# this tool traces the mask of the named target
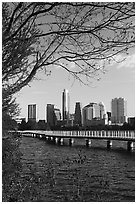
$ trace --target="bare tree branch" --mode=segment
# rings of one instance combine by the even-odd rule
[[[4,96],[12,95],[28,84],[34,77],[39,70],[43,69],[47,70],[50,67],[58,66],[64,69],[80,81],[86,84],[100,73],[105,71],[105,64],[115,60],[115,56],[123,53],[123,59],[125,58],[125,54],[134,49],[135,39],[135,33],[134,29],[135,25],[135,6],[134,2],[55,2],[23,2],[19,3],[3,3],[3,23],[2,28],[3,40],[3,58],[2,77]],[[85,76],[86,81],[83,81],[83,76]],[[71,67],[72,62],[75,66]]]

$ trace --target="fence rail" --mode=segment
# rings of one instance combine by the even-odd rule
[[[19,134],[24,135],[28,135],[36,134],[54,137],[60,137],[67,138],[65,137],[72,138],[82,138],[99,139],[108,139],[124,140],[128,141],[129,140],[135,141],[135,131],[103,131],[105,130],[99,131],[41,131],[31,130],[29,131],[18,131]]]

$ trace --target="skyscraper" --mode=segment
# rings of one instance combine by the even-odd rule
[[[69,119],[69,103],[70,97],[69,99],[69,94],[68,90],[64,89],[62,95],[62,119],[68,121]]]
[[[80,102],[76,102],[75,109],[74,121],[75,125],[81,126],[82,122],[81,110],[81,106]]]
[[[55,119],[54,106],[53,104],[47,104],[47,123],[49,126],[50,127],[54,127],[55,125]]]
[[[55,118],[56,121],[60,121],[61,119],[61,114],[60,109],[56,108],[54,108]]]
[[[28,105],[28,121],[32,120],[30,121],[36,121],[36,104],[30,104],[32,105]]]
[[[61,124],[60,121],[61,123],[61,114],[60,109],[56,108],[54,108],[55,120],[55,126]]]
[[[104,119],[107,115],[104,103],[102,102],[99,103],[100,111],[100,119]]]
[[[124,98],[114,98],[113,100],[112,98],[111,105],[111,111],[112,115],[111,116],[111,120],[112,124],[124,124],[122,123],[127,122],[127,103]]]

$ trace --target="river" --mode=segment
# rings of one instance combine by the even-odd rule
[[[113,141],[113,145],[111,150],[107,150],[106,145],[106,141],[98,140],[93,140],[91,147],[86,148],[84,139],[77,139],[71,148],[66,138],[65,144],[59,146],[37,138],[26,137],[22,137],[20,143],[20,150],[22,154],[21,158],[22,168],[21,176],[24,186],[21,193],[25,195],[26,201],[57,202],[71,202],[75,201],[94,202],[135,202],[135,152],[128,152],[126,149],[126,142],[118,141]]]

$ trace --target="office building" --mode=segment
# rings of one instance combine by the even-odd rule
[[[76,102],[75,109],[74,121],[75,125],[81,126],[82,124],[82,119],[81,110],[81,106],[80,102]]]
[[[68,90],[64,89],[62,95],[62,118],[63,120],[68,121],[69,119],[69,105],[70,101],[69,94]]]
[[[61,119],[61,114],[60,109],[54,108],[55,118],[56,121],[60,121]]]
[[[70,114],[69,119],[69,124],[68,125],[72,127],[73,125],[74,127],[74,122],[75,114]]]
[[[113,100],[112,98],[111,105],[111,111],[112,115],[111,116],[111,120],[112,124],[124,124],[122,123],[127,122],[127,103],[124,98],[114,98]]]
[[[107,117],[108,125],[111,125],[111,112],[107,112]]]
[[[28,121],[32,121],[36,122],[36,113],[37,115],[36,110],[36,104],[30,104],[32,105],[28,105]]]
[[[61,122],[61,114],[60,109],[54,108],[55,120],[55,126],[59,125]]]
[[[104,119],[104,118],[106,114],[105,106],[103,102],[100,102],[99,104],[99,108],[100,114],[99,115],[100,119]]]
[[[54,108],[54,105],[52,104],[47,104],[47,123],[49,127],[54,127],[60,123],[61,119],[61,113],[59,109],[58,108]]]
[[[49,127],[54,127],[55,125],[55,119],[54,106],[53,104],[47,104],[47,123]]]
[[[98,104],[96,103],[91,103],[86,106],[82,109],[83,120],[82,122],[83,126],[101,125],[105,125],[107,123],[106,118],[106,113],[104,104],[102,102]]]

